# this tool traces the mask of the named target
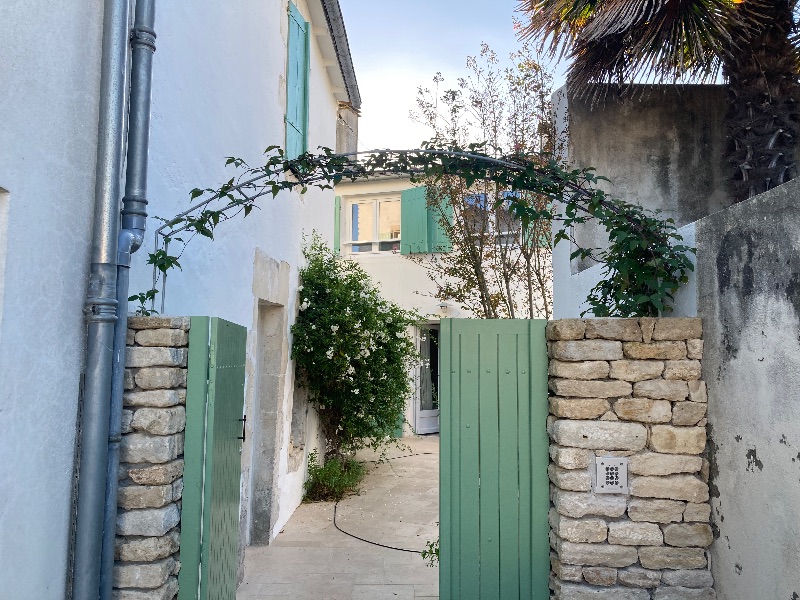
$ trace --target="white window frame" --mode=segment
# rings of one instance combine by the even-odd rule
[[[397,203],[401,207],[401,198],[397,196],[373,196],[369,197],[346,199],[345,205],[346,215],[346,239],[341,243],[347,250],[347,254],[356,256],[365,254],[384,255],[391,255],[398,252],[402,234],[402,216],[400,237],[387,239],[378,239],[378,232],[380,220],[380,208],[381,204]],[[372,234],[369,240],[352,241],[353,222],[352,205],[373,205],[373,213]],[[362,246],[362,245],[372,244],[372,251],[353,252],[353,245]],[[397,243],[398,250],[380,250],[380,243],[388,243]]]

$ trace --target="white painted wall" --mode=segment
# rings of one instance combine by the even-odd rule
[[[0,342],[2,339],[3,301],[4,296],[5,276],[5,268],[7,248],[8,224],[9,195],[7,191],[0,187]]]
[[[401,192],[414,186],[408,178],[383,178],[379,179],[340,183],[336,187],[336,194],[342,198],[341,237],[342,255],[358,263],[376,283],[384,298],[388,299],[409,310],[415,310],[435,321],[441,318],[458,318],[472,316],[453,304],[444,310],[439,306],[440,301],[435,298],[436,287],[427,275],[427,269],[422,265],[401,254],[389,252],[357,253],[350,254],[345,242],[349,240],[349,234],[347,230],[347,202],[379,198],[400,198]]]
[[[24,1],[0,3],[0,186],[7,191],[7,225],[0,230],[6,248],[0,352],[0,597],[12,599],[64,600],[76,419],[85,330],[81,311],[87,282],[94,188],[102,3],[88,0],[55,3]]]
[[[381,179],[350,182],[342,182],[336,186],[336,194],[341,197],[342,212],[340,233],[342,255],[359,264],[375,283],[384,298],[393,302],[405,309],[416,311],[425,317],[428,323],[438,323],[441,318],[468,318],[473,316],[452,303],[443,309],[435,297],[436,287],[429,277],[427,269],[422,265],[401,254],[389,252],[361,253],[348,253],[348,247],[344,242],[348,241],[347,221],[348,201],[368,200],[378,198],[400,198],[401,192],[414,186],[408,178],[381,178]],[[415,416],[414,409],[415,397],[406,404],[404,435],[410,435]],[[417,368],[411,376],[417,385]],[[415,338],[419,345],[419,334],[415,331]]]
[[[85,0],[62,3],[23,1],[0,4],[0,38],[5,49],[0,55],[0,186],[9,192],[0,348],[0,547],[0,578],[3,598],[63,600],[65,589],[79,381],[82,368],[85,328],[81,310],[86,291],[92,216],[103,3]],[[286,0],[166,0],[158,2],[149,186],[150,216],[169,217],[188,207],[191,188],[219,185],[233,175],[223,168],[224,156],[237,155],[256,163],[265,147],[284,143],[285,75],[287,23]],[[319,231],[326,239],[332,239],[333,193],[310,190],[307,195],[287,194],[268,200],[246,220],[221,226],[216,241],[194,240],[181,261],[184,269],[170,278],[166,307],[168,314],[221,316],[254,330],[258,300],[254,290],[255,251],[289,264],[286,337],[293,320],[303,232]],[[316,5],[317,22],[312,25],[310,147],[335,146],[337,95],[329,79],[331,59],[319,50],[328,30]],[[132,272],[131,293],[150,289],[151,270],[145,265],[155,223],[151,219],[145,247],[136,256]],[[281,522],[285,522],[300,500],[303,471],[281,479]],[[284,415],[291,415],[293,372],[288,368]],[[283,449],[288,443],[289,421],[283,431]],[[310,8],[300,0],[299,8],[308,19]],[[251,343],[248,370],[252,372],[254,358]]]
[[[196,187],[217,187],[233,176],[234,170],[224,168],[225,156],[238,156],[257,166],[265,147],[285,144],[287,0],[257,1],[174,0],[160,3],[157,15],[158,48],[154,65],[153,110],[149,181],[150,215],[169,218],[190,207],[189,191]],[[302,262],[302,236],[316,230],[327,240],[333,240],[333,192],[310,189],[305,195],[285,193],[276,198],[264,197],[249,217],[220,225],[213,241],[198,237],[191,242],[181,261],[182,269],[168,277],[165,312],[169,314],[219,316],[249,328],[248,373],[255,373],[254,337],[260,296],[254,293],[256,251],[290,266],[288,293],[285,300],[289,318],[284,336],[289,337],[296,310],[298,270]],[[317,36],[312,37],[311,49],[309,150],[320,146],[335,147],[337,103],[325,66],[332,58],[322,56]],[[288,449],[294,385],[292,369],[287,370],[283,411],[286,417],[282,443],[279,488],[280,519],[275,528],[278,532],[300,502],[305,469],[288,474]],[[131,293],[150,289],[152,270],[145,263],[152,246],[152,235],[148,234],[145,246],[136,256],[131,279]],[[327,24],[312,21],[312,32],[326,37]],[[305,19],[311,21],[310,7],[304,1],[296,2]],[[254,377],[248,378],[246,394],[253,394]],[[308,439],[313,440],[317,432],[310,430]],[[245,476],[250,466],[244,463]]]

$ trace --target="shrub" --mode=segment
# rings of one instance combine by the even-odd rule
[[[418,352],[407,330],[418,321],[415,315],[381,298],[365,272],[355,262],[339,259],[315,233],[304,251],[308,264],[300,273],[300,310],[296,324],[292,327],[293,339],[292,357],[296,362],[300,384],[308,389],[310,401],[317,410],[326,440],[326,457],[341,456],[363,447],[381,448],[392,434],[402,417],[406,401],[412,393],[409,369],[418,362]]]
[[[330,458],[321,466],[316,451],[312,451],[309,456],[308,467],[308,478],[304,485],[304,501],[339,501],[347,494],[358,492],[358,487],[366,473],[365,465],[357,460],[335,457]]]

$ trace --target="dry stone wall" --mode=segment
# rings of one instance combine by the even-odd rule
[[[551,484],[551,587],[557,600],[710,600],[716,598],[708,562],[708,548],[712,542],[708,481],[708,463],[703,457],[706,444],[706,387],[700,376],[703,345],[701,319],[690,318],[569,319],[550,322],[547,328],[550,386],[548,431],[551,439],[549,473]],[[602,494],[593,492],[596,457],[628,457],[628,494]]]
[[[115,600],[174,600],[178,591],[180,532],[180,514],[183,483],[183,446],[184,442],[189,318],[161,317],[129,317],[128,324],[123,421],[115,562],[114,573]]]

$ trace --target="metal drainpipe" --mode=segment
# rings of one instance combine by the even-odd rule
[[[117,240],[119,227],[119,201],[126,114],[127,62],[127,43],[130,11],[128,0],[104,0],[104,12],[95,190],[93,236],[88,290],[84,310],[87,328],[86,368],[81,417],[79,474],[72,589],[72,599],[77,600],[98,599],[100,579],[100,556],[103,533],[103,514],[106,482],[109,416],[109,400],[111,388],[114,328],[117,310],[116,285]]]
[[[127,313],[131,256],[143,244],[147,214],[147,174],[149,147],[153,56],[155,51],[155,0],[136,0],[135,17],[131,38],[132,50],[130,104],[125,193],[121,215],[121,228],[118,243],[117,280],[117,301],[120,307],[115,329],[113,356],[113,370],[108,443],[108,458],[100,594],[100,600],[112,600],[118,490],[118,474],[120,453],[127,329]]]

